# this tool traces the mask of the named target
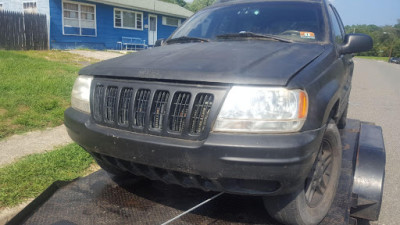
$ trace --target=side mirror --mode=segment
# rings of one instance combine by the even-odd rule
[[[154,47],[158,47],[162,46],[165,41],[165,39],[158,39],[155,43]]]
[[[373,41],[371,37],[367,35],[363,34],[347,34],[345,37],[344,44],[341,46],[340,51],[341,54],[349,54],[363,52],[372,49],[373,45]]]

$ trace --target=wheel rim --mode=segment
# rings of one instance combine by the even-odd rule
[[[331,145],[325,138],[322,142],[317,158],[309,177],[306,179],[305,188],[305,198],[308,205],[312,208],[317,207],[324,197],[329,185],[331,179],[333,159],[333,151]]]

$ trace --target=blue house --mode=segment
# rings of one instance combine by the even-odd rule
[[[167,38],[186,18],[190,17],[193,13],[186,9],[177,5],[155,0],[49,0],[50,22],[50,48],[55,49],[89,48],[94,49],[119,49],[123,47],[128,47],[124,43],[128,40],[138,43],[139,40],[149,46],[154,45],[156,40],[162,38]]]
[[[55,49],[92,48],[93,49],[120,49],[124,47],[129,47],[125,43],[131,41],[149,46],[153,46],[157,39],[166,38],[187,18],[194,14],[190,11],[177,5],[165,2],[154,0],[0,0],[0,10],[4,10],[28,13],[36,13],[45,14],[48,19],[49,38],[50,48]]]

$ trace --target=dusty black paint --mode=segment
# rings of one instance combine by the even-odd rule
[[[219,183],[223,179],[236,179],[236,183],[208,189],[238,194],[263,195],[277,195],[289,193],[305,185],[304,181],[314,162],[327,123],[332,120],[337,120],[342,115],[350,94],[353,63],[351,55],[342,55],[340,51],[346,43],[338,43],[331,32],[331,22],[326,12],[330,5],[324,1],[312,1],[320,6],[326,27],[327,43],[289,43],[266,39],[249,38],[190,43],[176,43],[128,55],[89,66],[81,70],[79,74],[96,76],[93,83],[117,83],[128,86],[130,82],[137,83],[131,87],[147,88],[156,90],[167,89],[173,94],[182,90],[198,94],[197,88],[221,89],[221,93],[213,93],[218,101],[214,104],[205,133],[200,138],[187,135],[177,136],[168,131],[153,133],[147,126],[138,131],[133,128],[122,129],[115,124],[103,124],[94,120],[88,115],[69,108],[65,113],[65,123],[72,138],[90,152],[94,152],[130,162],[163,169],[201,176]],[[285,87],[292,89],[303,89],[308,93],[309,103],[308,117],[301,131],[287,134],[256,134],[214,133],[212,128],[229,88],[234,85]],[[280,182],[280,187],[277,191],[263,190],[263,184],[246,189],[254,180]],[[345,48],[355,50],[365,50],[368,46],[360,45]],[[299,4],[309,4],[311,1],[295,1]],[[236,2],[229,2],[215,7],[223,7]],[[191,113],[190,106],[187,113]]]
[[[258,40],[253,40],[249,41],[229,41],[198,43],[175,44],[136,53],[92,65],[81,70],[79,73],[85,75],[147,79],[163,80],[173,82],[191,82],[228,84],[251,85],[278,86],[285,86],[291,77],[317,57],[324,51],[324,46],[315,44],[293,43],[284,43],[272,41]]]

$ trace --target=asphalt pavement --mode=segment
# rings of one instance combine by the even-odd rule
[[[387,225],[395,225],[400,224],[400,131],[400,65],[364,59],[355,58],[355,68],[353,76],[352,90],[350,98],[350,104],[348,118],[371,122],[376,124],[382,126],[385,143],[387,157],[386,172],[383,201],[380,217],[378,224]]]

